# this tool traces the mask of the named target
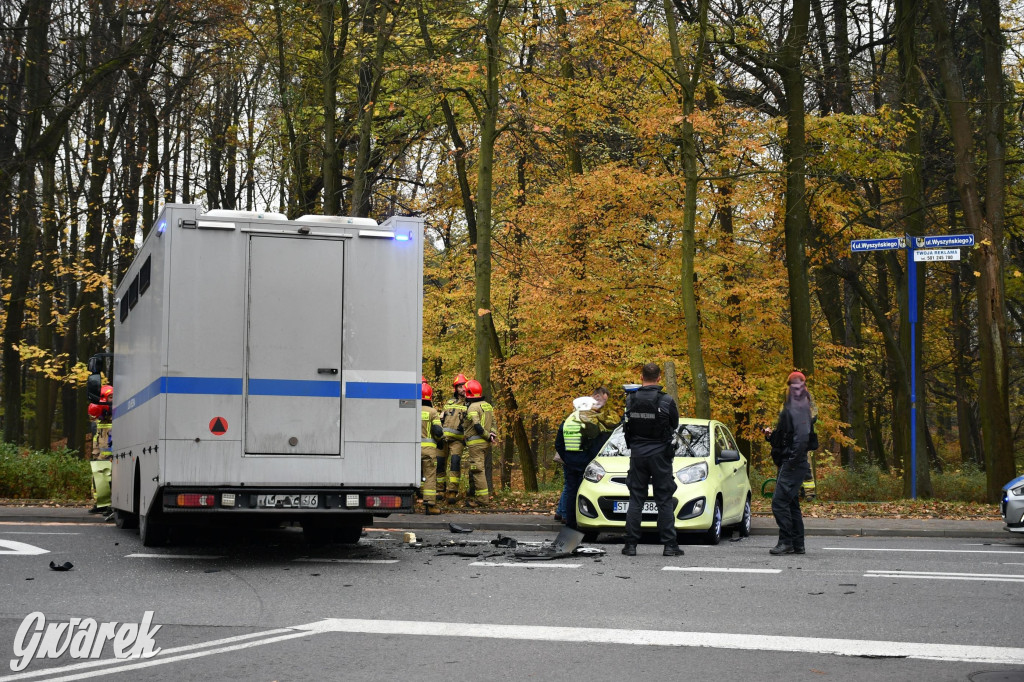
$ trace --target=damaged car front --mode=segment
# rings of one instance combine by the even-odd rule
[[[675,449],[673,466],[677,487],[672,504],[676,530],[680,533],[703,533],[707,542],[717,545],[724,527],[734,526],[743,536],[750,533],[750,488],[745,459],[739,452],[732,435],[723,423],[712,420],[682,419],[674,435]],[[629,468],[629,453],[621,427],[617,427],[598,455],[587,467],[576,499],[578,528],[592,539],[601,531],[623,530],[630,499],[626,479]],[[647,532],[656,530],[657,509],[650,486],[642,512],[642,529]]]

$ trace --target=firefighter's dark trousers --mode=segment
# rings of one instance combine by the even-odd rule
[[[799,494],[803,482],[809,474],[809,464],[806,455],[787,460],[779,467],[772,502],[772,511],[779,529],[779,544],[801,548],[805,545],[804,524],[799,505]]]

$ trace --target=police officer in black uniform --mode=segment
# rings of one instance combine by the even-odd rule
[[[651,361],[642,367],[642,386],[627,397],[626,416],[623,427],[627,446],[630,450],[630,463],[627,481],[630,497],[626,520],[626,541],[621,554],[635,557],[637,545],[641,538],[641,518],[649,484],[653,486],[654,496],[658,510],[658,528],[665,556],[681,556],[684,552],[678,547],[674,521],[674,494],[676,487],[672,467],[674,453],[673,434],[679,423],[678,409],[674,400],[664,392],[658,382],[661,375],[660,367]]]

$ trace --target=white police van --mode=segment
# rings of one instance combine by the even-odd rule
[[[114,331],[112,504],[121,527],[139,526],[144,545],[164,544],[170,528],[186,521],[299,520],[309,537],[354,543],[374,515],[411,511],[420,479],[419,416],[422,321],[423,220],[415,217],[392,217],[382,224],[363,218],[305,216],[292,221],[279,214],[218,210],[203,213],[200,206],[167,204],[117,290]]]

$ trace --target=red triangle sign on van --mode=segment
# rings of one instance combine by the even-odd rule
[[[212,434],[218,436],[223,435],[228,429],[228,423],[223,417],[214,417],[210,422],[209,429]]]

